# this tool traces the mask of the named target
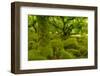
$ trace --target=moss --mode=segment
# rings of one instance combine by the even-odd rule
[[[52,40],[51,41],[51,46],[54,47],[63,48],[63,44],[61,39],[54,39]]]
[[[28,53],[28,59],[31,60],[45,60],[48,59],[44,56],[39,55],[36,51],[37,50],[30,50]]]
[[[51,47],[47,46],[41,47],[41,45],[38,49],[40,55],[46,57],[46,58],[50,57],[50,59],[53,55],[53,51]]]
[[[69,38],[63,41],[64,45],[64,48],[67,49],[78,49],[79,48],[78,43],[76,38]]]
[[[79,58],[81,54],[80,55],[80,50],[74,49],[66,49],[65,51],[70,53],[70,54],[74,55],[75,58]]]
[[[88,32],[87,27],[87,23],[85,23],[86,21],[84,23],[84,19],[88,20],[86,19],[88,18],[81,17],[77,17],[61,16],[49,16],[29,15],[28,18],[28,59],[31,60],[41,60],[58,59],[71,59],[82,58],[86,58],[88,55],[88,49],[87,51],[88,45],[88,41],[87,43],[88,39],[87,32]]]
[[[76,57],[74,55],[68,52],[63,50],[62,52],[61,50],[61,53],[60,58],[63,59],[74,59]]]

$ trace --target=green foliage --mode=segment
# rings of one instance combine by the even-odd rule
[[[63,41],[64,45],[64,48],[67,49],[77,49],[79,46],[76,38],[69,38]]]
[[[66,49],[65,51],[69,53],[75,57],[73,58],[78,58],[79,57],[80,59],[80,51],[75,49]]]
[[[54,39],[52,40],[51,41],[51,46],[54,47],[63,48],[63,44],[61,39]]]
[[[53,52],[52,48],[48,46],[42,47],[41,46],[37,49],[39,49],[39,54],[47,58],[52,58],[53,54]]]
[[[39,54],[37,53],[39,52],[34,52],[38,50],[29,50],[28,53],[28,59],[31,60],[46,60],[47,58],[46,57]]]
[[[87,58],[88,56],[88,21],[87,23],[88,19],[87,17],[78,17],[62,16],[40,16],[28,15],[28,60],[40,60],[57,59],[72,59],[83,58]]]
[[[75,56],[69,52],[65,51],[66,50],[61,50],[59,55],[60,57],[60,59],[71,59],[75,58]]]
[[[61,54],[61,58],[64,59],[72,59],[76,57],[72,54],[68,52],[64,52]]]
[[[87,58],[88,56],[88,49],[87,51],[88,47],[88,37],[86,36],[82,36],[79,40],[78,38],[79,42],[79,46],[80,44],[79,48],[81,55],[79,55],[83,58]]]

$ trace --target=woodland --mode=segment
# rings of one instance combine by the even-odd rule
[[[69,16],[57,16],[35,15],[28,15],[28,60],[47,60],[64,59],[80,59],[87,58],[88,56],[88,18],[86,17]]]

